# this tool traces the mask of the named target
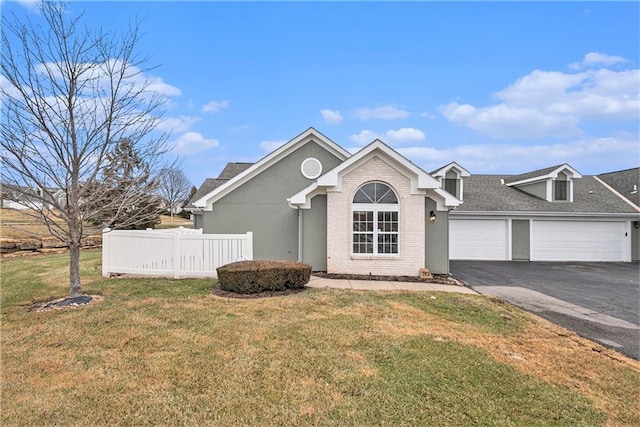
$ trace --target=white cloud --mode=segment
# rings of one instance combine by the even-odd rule
[[[326,109],[322,109],[320,112],[326,124],[338,124],[342,122],[343,118],[339,111],[335,110]]]
[[[573,137],[582,134],[581,125],[588,121],[636,121],[640,111],[640,93],[637,83],[640,79],[640,69],[617,71],[606,69],[600,69],[571,74],[553,71],[544,71],[536,70],[494,95],[501,103],[482,107],[454,102],[441,106],[439,110],[446,118],[455,123],[472,129],[482,134],[494,137],[513,138]]]
[[[386,120],[399,119],[408,117],[410,113],[401,108],[396,107],[391,105],[372,108],[364,108],[356,110],[353,114],[354,117],[361,120],[368,120],[375,119]]]
[[[168,117],[161,120],[156,128],[161,131],[170,132],[184,132],[188,130],[193,124],[201,119],[198,117],[180,115],[177,117]]]
[[[391,129],[382,134],[380,134],[370,130],[363,130],[359,133],[350,136],[350,140],[360,145],[364,145],[369,143],[376,139],[379,139],[389,144],[394,143],[398,144],[412,142],[417,142],[426,140],[426,135],[420,130],[413,128],[401,128],[399,129]]]
[[[396,130],[388,130],[385,135],[389,140],[391,142],[401,143],[410,142],[417,142],[426,140],[426,135],[421,131],[417,129],[413,128],[401,128]]]
[[[40,8],[41,0],[12,0],[14,1],[19,4],[20,4],[32,12],[39,12]],[[10,1],[8,0],[0,0],[0,5],[5,2]]]
[[[200,153],[210,149],[219,147],[219,142],[215,139],[208,139],[199,133],[197,132],[186,132],[174,141],[175,147],[174,152],[181,154],[187,154],[187,155]]]
[[[221,111],[230,107],[230,105],[229,101],[223,100],[225,101],[212,101],[204,105],[201,110],[206,113],[216,113]]]
[[[507,88],[496,93],[495,97],[502,100],[510,105],[516,106],[521,105],[525,106],[538,105],[542,105],[563,97],[570,89],[575,88],[587,77],[587,73],[567,74],[560,72],[535,70],[526,76],[519,79]]]
[[[141,96],[155,94],[169,97],[181,95],[181,89],[164,82],[163,78],[147,75],[139,67],[114,58],[101,63],[80,63],[76,64],[84,73],[83,82],[90,82],[89,87],[91,89],[96,87],[95,85],[108,91],[112,84],[112,80],[109,76],[114,76],[123,75],[120,87],[122,92],[130,89],[134,92],[141,91]],[[67,65],[63,63],[50,62],[36,65],[35,70],[37,73],[46,75],[45,79],[51,78],[60,80],[65,79],[64,75]]]
[[[399,152],[418,164],[428,171],[436,169],[454,160],[474,174],[483,173],[521,173],[566,162],[580,170],[584,168],[601,172],[608,171],[602,168],[609,164],[620,164],[620,159],[628,159],[628,167],[637,166],[637,160],[640,155],[640,148],[637,143],[638,135],[622,134],[608,137],[586,137],[555,144],[524,145],[520,144],[491,144],[461,145],[443,149],[431,147],[410,147],[397,149]]]
[[[277,140],[273,141],[264,141],[260,142],[259,148],[263,151],[267,152],[271,152],[275,150],[288,141],[285,140]]]
[[[0,74],[0,94],[5,94],[10,97],[14,98],[15,97],[19,97],[20,95],[20,91],[11,84],[7,78]]]
[[[381,139],[381,135],[374,132],[370,130],[363,130],[359,133],[350,136],[350,140],[354,142],[359,145],[364,145],[369,143],[376,139]]]
[[[601,53],[595,52],[591,52],[586,54],[581,62],[569,64],[569,68],[573,69],[577,69],[588,68],[592,66],[609,66],[619,64],[627,63],[631,62],[628,59],[618,56],[609,55]]]
[[[168,97],[181,95],[181,90],[174,86],[168,84],[164,82],[162,78],[157,77],[153,77],[148,80],[149,85],[148,86],[148,90]]]
[[[435,119],[435,115],[434,115],[429,112],[424,112],[420,114],[420,116],[429,119]]]
[[[476,108],[468,104],[461,105],[454,102],[441,107],[442,114],[452,122],[468,127],[484,135],[501,138],[541,138],[551,135],[561,137],[566,137],[580,133],[576,126],[578,120],[572,116],[548,114],[535,108],[522,108],[514,107],[504,104],[481,108]]]

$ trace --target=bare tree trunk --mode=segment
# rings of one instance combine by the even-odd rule
[[[82,295],[82,291],[80,273],[80,246],[81,246],[79,242],[70,242],[69,248],[70,258],[70,289],[69,296],[74,297]]]
[[[0,179],[2,186],[17,193],[26,193],[32,201],[27,212],[45,225],[52,234],[69,245],[70,263],[70,296],[82,295],[80,275],[80,251],[82,238],[113,224],[125,227],[149,221],[157,212],[141,208],[155,188],[147,183],[147,176],[164,165],[167,135],[156,130],[168,93],[175,92],[170,86],[155,84],[159,80],[149,74],[154,68],[146,66],[147,58],[136,53],[140,38],[137,21],[122,35],[107,33],[85,27],[81,15],[73,16],[64,2],[43,1],[39,3],[42,26],[14,15],[2,15],[0,29],[0,112]],[[117,162],[121,141],[125,141],[139,163],[131,174],[106,178],[101,171]]]

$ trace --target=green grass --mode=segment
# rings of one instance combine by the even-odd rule
[[[486,298],[455,294],[313,290],[285,297],[247,300],[224,299],[211,295],[209,280],[104,279],[99,276],[100,250],[82,252],[84,292],[104,297],[102,301],[80,308],[42,312],[26,311],[29,302],[65,296],[67,258],[64,254],[2,260],[1,425],[100,425],[105,423],[121,425],[531,425],[632,425],[640,423],[637,405],[638,363],[607,351],[593,352],[577,336],[559,336],[554,328],[528,314]],[[508,358],[515,351],[520,358]]]

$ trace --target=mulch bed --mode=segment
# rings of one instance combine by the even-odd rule
[[[215,295],[221,297],[227,298],[248,299],[252,299],[274,297],[284,296],[289,295],[300,293],[305,291],[310,288],[288,289],[280,291],[265,291],[257,293],[245,294],[228,291],[221,289],[220,285],[217,283],[211,287],[211,292]]]
[[[58,310],[72,308],[76,308],[95,303],[103,300],[103,295],[82,295],[78,297],[66,297],[52,300],[42,301],[37,301],[32,303],[27,306],[26,310],[31,311],[40,312],[52,310]]]
[[[331,279],[361,280],[382,281],[408,282],[429,283],[433,283],[459,286],[463,286],[463,284],[451,276],[443,274],[433,274],[433,277],[429,279],[422,279],[416,276],[395,276],[373,275],[363,275],[341,274],[331,274],[324,272],[314,272],[313,276]]]
[[[330,274],[325,272],[313,272],[313,276],[324,278],[333,279],[360,280],[383,281],[408,282],[429,283],[433,283],[457,286],[464,286],[461,282],[451,276],[442,274],[434,274],[431,279],[422,279],[412,276],[393,276],[371,275]],[[283,296],[295,294],[302,292],[311,288],[306,287],[301,289],[289,289],[281,291],[266,291],[258,293],[244,294],[223,290],[217,282],[212,286],[211,291],[214,295],[226,298],[251,299]]]

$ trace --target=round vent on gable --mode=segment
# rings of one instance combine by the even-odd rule
[[[309,179],[313,179],[317,178],[321,175],[322,171],[322,164],[318,159],[314,158],[307,158],[302,162],[301,167],[301,172],[305,178]]]

